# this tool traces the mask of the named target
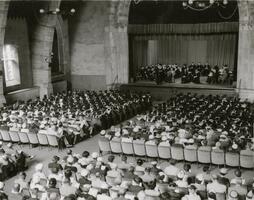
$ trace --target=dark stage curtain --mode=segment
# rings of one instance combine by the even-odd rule
[[[236,64],[235,61],[236,50],[237,34],[233,33],[231,34],[226,34],[197,35],[141,35],[133,36],[132,43],[132,55],[133,61],[132,61],[134,69],[134,77],[138,69],[142,66],[160,63],[163,64],[191,64],[192,62],[197,63],[205,64],[207,62],[212,66],[216,65],[221,66],[227,64],[232,70]]]

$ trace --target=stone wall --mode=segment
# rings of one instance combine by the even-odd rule
[[[88,1],[81,3],[79,8],[73,17],[69,18],[69,30],[70,46],[71,72],[71,76],[72,88],[77,89],[106,89],[105,64],[106,59],[104,51],[105,45],[105,27],[108,23],[108,15],[109,1]]]

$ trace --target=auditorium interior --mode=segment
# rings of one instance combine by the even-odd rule
[[[254,200],[254,0],[0,0],[0,200],[146,200]]]

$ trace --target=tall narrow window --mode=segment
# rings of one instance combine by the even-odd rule
[[[4,71],[6,87],[15,86],[13,85],[18,85],[21,83],[20,80],[19,60],[18,55],[18,50],[16,45],[9,44],[5,44],[3,48],[3,55],[4,67]]]

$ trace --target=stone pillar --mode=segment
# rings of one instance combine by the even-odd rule
[[[57,15],[49,14],[42,14],[36,13],[37,17],[37,21],[34,29],[32,38],[31,47],[32,56],[31,56],[33,76],[33,82],[34,86],[38,86],[40,89],[40,95],[41,99],[44,95],[49,95],[53,93],[53,89],[51,79],[51,70],[49,67],[48,59],[52,50],[54,31],[56,25]],[[49,3],[49,9],[54,10],[59,7],[61,1],[53,1]],[[47,6],[44,7],[47,9]]]
[[[127,0],[123,1],[111,1],[109,20],[109,26],[105,28],[106,35],[105,44],[106,55],[107,59],[106,64],[106,79],[107,87],[109,88],[115,85],[128,83],[129,73],[129,59],[128,38],[128,34],[127,30],[128,24],[128,17],[129,7],[130,1]]]
[[[2,104],[7,102],[6,101],[4,94],[3,87],[3,78],[4,80],[3,74],[3,70],[4,64],[2,58],[3,60],[3,50],[4,40],[5,30],[7,18],[8,9],[9,5],[9,1],[0,1],[0,60],[1,58],[0,63],[0,106],[4,105]]]
[[[254,101],[254,1],[238,1],[239,9],[239,36],[238,55],[238,59],[237,82],[237,90],[241,99],[247,99],[250,101]]]

